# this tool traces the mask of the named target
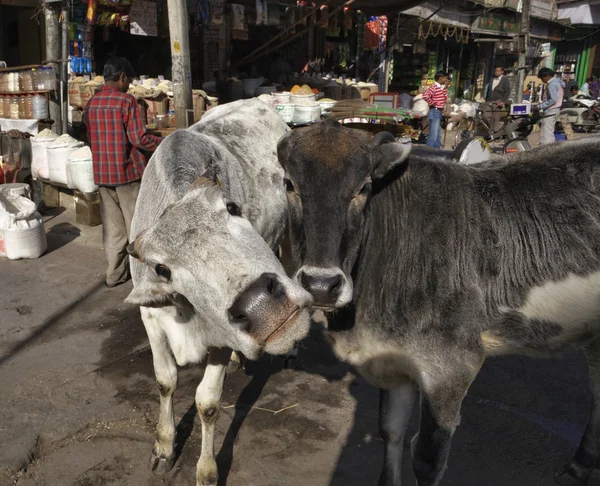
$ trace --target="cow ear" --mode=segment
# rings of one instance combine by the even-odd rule
[[[220,180],[215,166],[211,164],[203,174],[195,179],[190,185],[190,189],[198,188],[213,185],[221,189],[222,185]]]
[[[124,301],[129,304],[150,307],[160,307],[170,304],[172,300],[172,291],[168,288],[168,284],[160,282],[150,282],[143,279],[138,283],[136,284],[130,294]]]
[[[373,166],[372,179],[375,180],[384,178],[388,173],[406,162],[412,148],[412,144],[404,144],[394,142],[396,143],[386,143],[380,146],[376,146],[372,147]]]
[[[292,139],[291,137],[293,132],[289,131],[283,135],[280,139],[278,143],[277,150],[278,158],[280,165],[284,168],[287,161],[290,155],[292,147]]]

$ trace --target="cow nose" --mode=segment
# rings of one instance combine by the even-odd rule
[[[288,301],[284,285],[280,282],[275,274],[264,273],[245,290],[236,300],[229,310],[230,317],[233,323],[241,329],[250,333],[255,332],[265,324],[271,314]]]
[[[302,271],[299,278],[301,284],[309,293],[313,295],[316,305],[334,305],[339,297],[342,287],[342,278],[340,274],[321,276],[310,275]]]

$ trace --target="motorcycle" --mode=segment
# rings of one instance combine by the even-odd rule
[[[600,124],[600,107],[598,101],[592,99],[583,95],[576,95],[563,103],[559,116],[564,117],[569,121],[574,131],[581,133],[590,132]]]

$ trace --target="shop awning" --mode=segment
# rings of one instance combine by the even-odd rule
[[[463,28],[471,28],[471,22],[473,11],[471,8],[470,12],[456,5],[447,4],[442,6],[439,0],[433,0],[402,11],[401,14],[419,17],[423,19],[428,18],[430,21]]]
[[[577,2],[562,4],[558,4],[558,19],[561,20],[568,21],[573,25],[600,25],[600,5],[589,2]]]

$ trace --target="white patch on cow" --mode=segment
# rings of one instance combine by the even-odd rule
[[[559,324],[566,329],[576,328],[597,322],[600,317],[600,271],[584,277],[571,275],[560,281],[551,281],[541,286],[532,288],[529,293],[524,304],[519,310],[526,318],[543,320]]]

